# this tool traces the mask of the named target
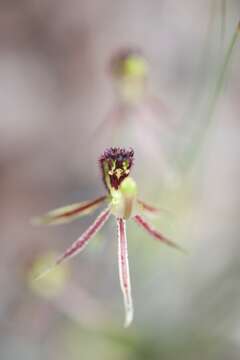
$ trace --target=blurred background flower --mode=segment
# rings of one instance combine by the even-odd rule
[[[169,1],[75,1],[1,0],[0,5],[0,188],[1,207],[0,230],[2,244],[0,258],[0,359],[77,359],[81,358],[116,359],[174,359],[238,360],[240,354],[239,267],[239,183],[240,177],[239,154],[239,88],[240,80],[239,63],[240,47],[238,38],[224,77],[224,87],[215,104],[210,126],[208,120],[209,103],[214,93],[232,36],[239,20],[240,5],[238,0]],[[68,282],[62,282],[63,288],[55,297],[46,298],[29,287],[29,268],[50,249],[59,252],[66,248],[92,221],[91,217],[57,228],[31,228],[29,218],[55,207],[100,196],[104,190],[96,163],[99,155],[106,147],[113,146],[113,134],[119,146],[132,146],[135,150],[135,177],[142,197],[147,201],[168,210],[153,221],[166,235],[190,250],[190,256],[182,256],[153,241],[133,224],[128,227],[129,257],[135,304],[135,323],[127,330],[122,329],[122,306],[115,258],[117,243],[111,223],[90,243],[83,256],[79,256],[69,264]],[[111,60],[122,48],[140,48],[148,63],[149,90],[169,108],[170,118],[160,111],[158,122],[159,130],[138,120],[125,122],[126,130],[122,129],[112,134],[110,127],[100,136],[93,137],[94,132],[118,102],[113,79],[107,70]],[[197,150],[191,146],[194,138],[203,132],[204,138]]]
[[[57,267],[40,279],[38,276],[45,271],[49,264],[54,263],[55,259],[56,259],[57,255],[53,253],[48,253],[41,256],[34,261],[31,268],[29,269],[28,280],[28,284],[31,289],[38,294],[45,297],[50,298],[54,297],[59,295],[64,288],[68,279],[68,270],[65,263],[62,267]]]

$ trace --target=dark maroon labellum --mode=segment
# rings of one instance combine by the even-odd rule
[[[134,159],[134,153],[133,149],[125,150],[127,149],[114,147],[112,148],[106,149],[102,156],[101,156],[99,160],[103,176],[103,180],[106,187],[110,192],[112,187],[117,190],[122,181],[129,175],[131,167],[132,167]]]

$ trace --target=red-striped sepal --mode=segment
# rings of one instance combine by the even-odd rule
[[[186,251],[184,249],[174,242],[170,240],[163,235],[157,230],[148,223],[142,216],[138,215],[137,214],[134,218],[135,222],[139,225],[149,234],[156,239],[159,240],[169,246],[177,249],[181,251],[182,252],[186,253]]]
[[[82,216],[88,215],[89,214],[98,208],[107,198],[107,196],[103,196],[94,200],[77,203],[65,206],[51,211],[41,217],[34,218],[32,221],[33,224],[42,225],[49,225],[60,224],[70,222]]]
[[[117,218],[118,234],[118,256],[119,274],[121,289],[123,294],[125,310],[125,322],[124,326],[127,327],[130,325],[133,319],[133,306],[131,292],[131,287],[129,271],[128,256],[127,240],[126,233],[126,224],[125,220],[121,218]]]

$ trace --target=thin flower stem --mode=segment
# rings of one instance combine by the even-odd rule
[[[184,130],[187,131],[192,127],[193,119],[198,112],[202,101],[203,94],[202,89],[206,83],[206,75],[204,81],[204,82],[200,88],[198,84],[200,76],[202,79],[202,73],[203,69],[207,66],[209,60],[209,56],[212,50],[212,35],[214,32],[214,19],[216,11],[216,5],[215,1],[211,1],[209,7],[210,5],[209,13],[209,17],[208,21],[206,25],[206,31],[204,35],[203,45],[201,51],[199,62],[197,65],[198,68],[197,73],[197,77],[195,81],[197,85],[193,91],[190,100],[190,107],[187,112],[184,116],[184,125],[186,122],[186,126],[184,126]]]
[[[225,39],[226,31],[226,27],[227,9],[227,1],[225,0],[221,0],[221,25],[220,23],[221,28],[220,33],[221,31],[220,42],[220,51],[221,53],[224,48]]]
[[[239,38],[240,32],[240,23],[239,23],[235,30],[228,48],[227,51],[224,61],[222,65],[220,73],[218,78],[216,84],[212,99],[211,100],[208,112],[207,120],[206,122],[208,126],[210,126],[212,121],[213,121],[213,113],[214,113],[217,100],[223,89],[224,82],[226,73],[230,62],[233,51]]]
[[[191,97],[190,95],[189,104],[185,112],[182,119],[183,127],[180,135],[175,147],[173,162],[177,168],[183,170],[186,160],[188,149],[190,146],[189,142],[185,146],[185,141],[189,138],[191,143],[191,137],[194,130],[194,126],[198,121],[201,110],[204,103],[204,98],[205,90],[208,85],[208,78],[207,74],[203,75],[203,70],[207,68],[209,63],[209,58],[212,57],[213,51],[212,40],[214,32],[216,8],[216,1],[214,0],[209,2],[208,19],[205,27],[206,29],[197,67],[195,83],[196,85],[193,87]],[[199,79],[201,79],[201,86],[199,86]]]
[[[218,77],[216,83],[214,91],[212,96],[209,102],[207,113],[204,122],[205,123],[193,137],[189,148],[187,148],[184,159],[184,169],[185,171],[189,169],[200,153],[206,136],[209,128],[212,124],[214,117],[214,112],[216,108],[217,101],[223,90],[225,77],[228,69],[233,52],[235,48],[240,35],[240,22],[235,30],[230,43],[223,63]]]

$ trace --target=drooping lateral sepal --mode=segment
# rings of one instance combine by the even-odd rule
[[[186,253],[186,251],[180,246],[174,242],[163,235],[157,230],[148,223],[142,216],[138,215],[137,214],[134,218],[135,222],[140,226],[149,234],[154,238],[161,241],[162,242],[169,246],[181,251],[181,252]]]
[[[65,251],[63,255],[58,258],[53,266],[48,269],[43,273],[36,278],[40,278],[48,273],[52,270],[54,269],[54,267],[71,258],[81,252],[85,247],[88,243],[91,238],[99,231],[106,222],[111,214],[110,209],[108,208],[98,215],[98,216],[95,220],[79,238]]]
[[[131,293],[131,286],[129,270],[128,257],[127,237],[126,234],[126,224],[125,220],[121,218],[117,218],[118,236],[118,258],[119,272],[120,284],[123,295],[124,300],[125,312],[125,321],[124,326],[127,327],[130,325],[133,319],[133,305]]]

